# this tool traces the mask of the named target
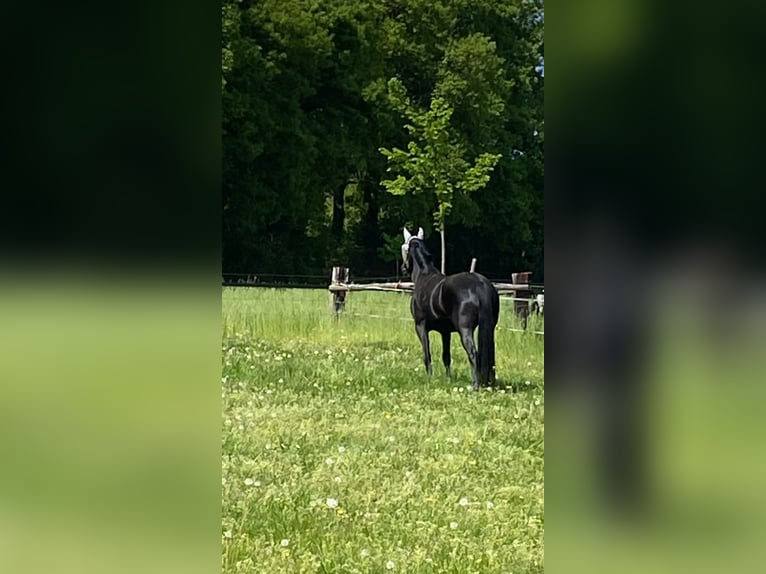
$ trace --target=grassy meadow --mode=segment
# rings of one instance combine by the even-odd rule
[[[337,321],[330,313],[329,294],[323,290],[222,289],[222,568],[224,572],[292,573],[419,572],[518,574],[543,571],[544,489],[544,346],[542,337],[508,330],[516,326],[510,301],[501,301],[501,321],[495,337],[498,381],[507,388],[471,392],[468,360],[455,334],[452,338],[453,380],[446,378],[441,360],[441,337],[431,334],[434,376],[426,376],[406,294],[361,292],[349,293],[345,310]]]

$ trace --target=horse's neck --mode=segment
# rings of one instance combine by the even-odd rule
[[[418,278],[426,276],[441,276],[440,272],[433,264],[420,243],[416,243],[413,247],[412,257],[414,270],[413,271],[413,282],[417,282]]]

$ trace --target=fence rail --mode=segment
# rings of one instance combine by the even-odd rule
[[[228,286],[264,288],[306,288],[327,289],[327,275],[311,274],[248,273],[227,273],[222,273],[222,286]],[[355,284],[364,285],[380,283],[405,284],[409,283],[401,277],[392,276],[351,276],[350,278]],[[487,278],[497,284],[502,284],[503,280],[501,274],[484,274]],[[529,283],[528,288],[534,291],[541,291],[545,286],[541,283]]]

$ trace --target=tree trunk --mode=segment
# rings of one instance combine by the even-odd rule
[[[332,232],[335,237],[341,237],[343,234],[345,222],[345,191],[347,184],[344,180],[343,184],[335,188],[333,195],[333,203],[332,224],[331,228]]]
[[[445,235],[445,231],[441,229],[440,233],[441,239],[441,273],[446,275],[446,258]]]
[[[366,206],[362,237],[365,252],[372,262],[377,258],[376,252],[377,247],[380,243],[380,233],[378,221],[378,210],[379,212],[378,197],[376,191],[375,183],[365,179],[362,184],[363,186],[363,199]]]

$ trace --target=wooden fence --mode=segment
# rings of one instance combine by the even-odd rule
[[[514,311],[521,321],[525,330],[530,313],[544,313],[544,305],[542,296],[543,286],[530,286],[529,281],[530,272],[512,273],[512,283],[493,283],[500,295],[509,295],[514,303]],[[331,295],[331,307],[334,314],[337,318],[345,307],[346,293],[356,291],[413,292],[413,282],[407,282],[363,283],[364,284],[349,283],[348,279],[350,275],[349,268],[343,267],[333,267],[331,273],[331,281],[328,289]],[[471,265],[471,273],[473,271],[475,264],[475,258]],[[533,290],[541,290],[539,294],[535,295]]]

